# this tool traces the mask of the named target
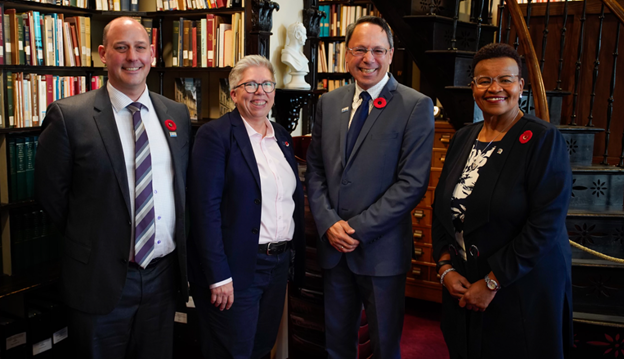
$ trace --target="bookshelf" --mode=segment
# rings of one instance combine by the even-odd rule
[[[64,52],[42,62],[37,57],[37,43],[33,41],[35,52],[26,62],[27,51],[22,41],[23,57],[7,64],[7,36],[1,37],[2,61],[0,65],[0,156],[0,229],[2,240],[2,266],[4,275],[0,282],[0,298],[48,283],[58,275],[59,271],[45,269],[58,267],[59,251],[52,257],[46,254],[32,254],[27,247],[16,256],[21,241],[41,245],[46,239],[55,238],[51,243],[60,243],[60,237],[55,233],[31,196],[17,197],[13,194],[14,186],[20,183],[12,172],[17,166],[13,162],[17,156],[11,152],[15,141],[25,139],[34,144],[30,154],[20,153],[20,158],[30,158],[32,163],[21,164],[33,172],[37,136],[47,107],[53,100],[104,86],[106,71],[96,50],[101,43],[103,27],[111,20],[120,16],[129,16],[150,22],[157,56],[147,80],[149,89],[174,99],[175,78],[198,78],[201,83],[201,110],[194,127],[219,117],[218,85],[220,79],[227,77],[235,61],[246,54],[260,53],[268,58],[272,23],[272,11],[279,10],[279,5],[271,1],[250,0],[213,0],[228,7],[210,8],[209,1],[178,1],[179,7],[187,10],[157,10],[161,0],[140,0],[135,5],[133,0],[121,0],[120,6],[138,6],[132,11],[106,11],[100,0],[85,0],[84,7],[68,6],[70,0],[57,0],[55,4],[17,0],[0,0],[3,24],[1,33],[6,34],[4,23],[7,13],[17,19],[18,15],[27,14],[22,20],[36,13],[44,18],[48,16],[62,23],[71,18],[88,25],[82,39],[77,35],[78,48]],[[173,27],[175,21],[188,20],[193,25],[201,24],[210,17],[218,17],[229,23],[236,18],[240,27],[236,51],[229,66],[202,66],[200,58],[183,66],[174,66],[172,53],[174,40]],[[41,88],[46,96],[30,97],[26,102],[16,100],[17,87],[12,88],[12,97],[7,90],[9,76],[15,86],[15,80],[24,80],[14,76],[19,73],[37,79],[29,92],[21,89],[19,93],[34,96],[32,89],[45,82]],[[32,97],[38,106],[36,122],[30,112],[23,112]],[[59,47],[47,45],[47,41],[41,38],[43,56]],[[22,265],[22,256],[30,254],[39,258],[27,266]],[[81,66],[70,64],[68,54],[74,55],[77,51]],[[196,36],[196,48],[201,50],[202,40]],[[59,25],[59,36],[64,38],[63,25]],[[106,1],[115,8],[117,0]],[[24,235],[37,238],[26,241]],[[11,50],[20,48],[12,43]],[[22,111],[20,117],[16,117],[16,111]],[[52,45],[59,43],[52,37]],[[14,121],[9,121],[10,110]],[[48,91],[53,91],[53,97],[49,97]],[[54,252],[47,243],[47,250]],[[44,276],[36,273],[46,272]]]

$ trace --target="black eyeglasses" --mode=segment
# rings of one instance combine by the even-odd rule
[[[370,51],[374,57],[379,58],[380,58],[386,55],[388,51],[388,49],[380,47],[372,48],[374,49],[369,49],[362,47],[357,47],[355,48],[348,48],[349,52],[355,57],[362,57],[366,55],[366,53]]]
[[[242,83],[234,87],[233,89],[240,88],[238,87],[244,86],[244,88],[246,92],[251,94],[256,93],[257,90],[259,86],[261,86],[265,93],[270,93],[274,91],[275,90],[276,82],[267,81],[260,84],[255,82],[248,82]]]

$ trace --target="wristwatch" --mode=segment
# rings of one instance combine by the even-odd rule
[[[487,288],[492,291],[497,291],[501,288],[497,281],[489,277],[489,274],[487,274],[484,279],[486,284]]]

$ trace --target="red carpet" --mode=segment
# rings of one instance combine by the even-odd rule
[[[449,355],[440,329],[441,309],[441,304],[418,300],[410,298],[406,298],[406,310],[401,345],[401,349],[402,359],[448,359]]]

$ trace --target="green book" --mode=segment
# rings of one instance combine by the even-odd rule
[[[17,170],[17,157],[16,144],[15,137],[7,136],[8,145],[9,165],[9,202],[17,202]]]
[[[25,154],[26,158],[25,181],[26,195],[25,199],[34,199],[34,172],[35,150],[35,145],[33,137],[25,137]]]
[[[20,65],[24,65],[26,64],[24,47],[24,25],[22,16],[18,16],[16,17],[18,24],[18,47],[19,55],[19,63]]]
[[[11,35],[10,16],[7,14],[3,14],[3,32],[5,48],[5,65],[12,65],[12,57],[11,52],[12,54],[11,42],[12,40]]]
[[[7,114],[6,112],[7,120],[5,124],[5,127],[14,127],[14,83],[13,74],[10,72],[6,72],[6,92],[7,96],[6,101]]]
[[[17,201],[22,201],[26,199],[26,158],[25,139],[22,137],[16,137],[16,152],[17,162],[16,171],[17,193]]]
[[[4,99],[4,93],[5,89],[4,80],[4,73],[0,71],[0,127],[5,127],[6,125],[6,119],[5,115],[6,115]]]
[[[181,66],[178,62],[178,54],[179,50],[178,47],[180,32],[180,23],[178,20],[174,20],[173,23],[172,54],[173,61],[172,66],[175,67]]]

